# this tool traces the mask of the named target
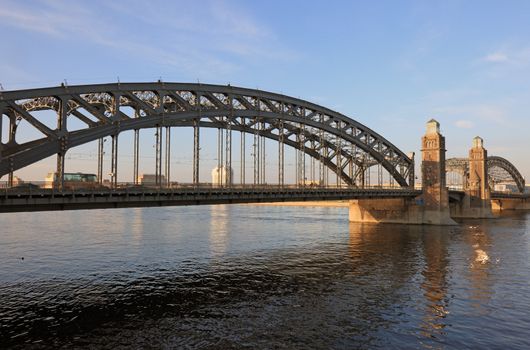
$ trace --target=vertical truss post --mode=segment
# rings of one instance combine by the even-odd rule
[[[366,184],[365,173],[366,171],[364,166],[363,164],[360,168],[359,172],[360,180],[360,187],[364,189]]]
[[[113,123],[118,128],[112,141],[113,143],[113,164],[114,166],[112,170],[113,178],[112,176],[113,182],[113,188],[118,188],[118,145],[119,145],[118,141],[120,120],[119,116],[120,108],[121,97],[119,93],[115,93],[113,96],[112,117]]]
[[[329,185],[329,168],[326,166],[324,166],[324,181],[325,187],[328,187]],[[329,157],[329,147],[326,145],[324,149],[324,155],[325,159],[328,159]]]
[[[299,128],[300,126],[299,139],[299,170],[300,182],[302,187],[305,187],[305,154],[305,125],[301,123],[300,122]]]
[[[57,165],[56,169],[57,185],[56,187],[60,190],[64,190],[64,181],[65,159],[65,155],[67,148],[67,118],[68,98],[64,97],[60,97],[60,105],[58,113],[57,124],[57,130],[59,134],[59,150],[57,154]]]
[[[112,135],[112,143],[111,162],[111,188],[117,188],[118,168],[118,133]]]
[[[321,186],[323,185],[323,155],[321,154],[322,150],[321,146],[319,150],[318,170],[318,185]]]
[[[166,126],[165,151],[165,167],[166,187],[169,188],[171,184],[170,178],[171,176],[171,130],[170,126]]]
[[[200,127],[199,125],[200,117],[194,120],[194,136],[193,159],[193,184],[196,186],[200,185],[199,184],[199,172],[200,150]]]
[[[336,186],[340,188],[341,186],[342,188],[342,179],[341,175],[342,171],[342,142],[341,138],[337,138],[336,141],[337,142],[336,147]]]
[[[302,162],[301,167],[302,165],[302,171],[301,176],[302,174],[302,180],[305,187],[306,183],[306,162],[305,143],[306,141],[305,136],[306,138],[305,131],[305,124],[302,124],[302,150],[301,148],[302,155],[301,153],[302,158]]]
[[[257,122],[257,118],[255,118],[254,128],[254,132],[253,153],[253,164],[254,180],[254,184],[255,186],[259,184],[259,133],[258,129],[259,127],[259,123]]]
[[[306,166],[305,162],[306,158],[305,149],[305,124],[301,122],[300,127],[301,132],[300,145],[300,157],[301,165],[300,163],[301,170],[301,174],[302,186],[305,187],[306,185]],[[301,110],[302,118],[305,119],[306,115],[306,111],[305,107],[302,107]]]
[[[382,187],[383,185],[383,174],[382,167],[381,163],[378,163],[378,187]],[[382,146],[381,142],[378,142],[378,151],[380,154],[382,150]]]
[[[155,132],[156,139],[155,150],[156,148],[155,159],[156,157],[155,172],[155,183],[157,187],[160,187],[162,183],[161,179],[162,173],[162,148],[161,144],[162,140],[162,128],[159,124],[156,127],[156,134]]]
[[[218,163],[219,161],[218,176],[219,174],[218,181],[218,185],[219,187],[223,187],[223,178],[222,174],[224,161],[224,135],[223,131],[220,127],[218,130],[219,134],[219,138],[218,151],[219,156]],[[222,123],[225,117],[221,117],[220,120]]]
[[[11,144],[15,142],[16,136],[17,125],[17,121],[16,117],[14,113],[10,113],[9,116],[9,122],[10,120],[9,128],[9,132],[8,143]],[[8,176],[8,187],[13,187],[14,175],[13,166],[13,162],[12,158],[9,159],[10,165],[10,170]]]
[[[134,153],[133,158],[134,156],[133,165],[133,182],[136,186],[139,182],[139,134],[140,130],[135,128],[134,133]]]
[[[226,126],[225,133],[226,131],[225,140],[226,145],[225,150],[226,153],[225,158],[225,186],[229,188],[232,183],[232,167],[231,163],[232,159],[232,132],[231,128],[232,116],[229,117],[231,118],[227,118]]]
[[[295,162],[294,160],[295,166],[295,186],[298,187],[300,186],[300,171],[299,156],[300,158],[299,151],[299,147],[295,147]],[[296,142],[298,146],[300,142],[300,136],[299,132],[297,132],[296,137]]]
[[[355,163],[356,157],[355,150],[355,146],[353,143],[351,144],[350,157],[349,174],[351,183],[350,186],[353,187],[356,185],[355,172]]]
[[[98,141],[98,161],[97,159],[98,164],[97,175],[98,179],[98,183],[101,185],[103,182],[103,168],[104,148],[104,138],[100,138]]]
[[[16,137],[16,132],[18,124],[17,123],[17,119],[14,113],[10,113],[9,116],[9,130],[8,143],[11,143],[15,141]]]
[[[16,127],[15,116],[13,115],[9,115],[10,124],[9,127],[9,132],[8,143],[10,143],[14,141],[15,137]],[[9,158],[10,168],[9,167],[8,180],[8,187],[13,187],[14,174],[13,169],[13,162],[12,158]],[[0,120],[2,117],[2,115],[0,115]],[[1,133],[0,136],[1,138]]]
[[[240,131],[240,139],[241,143],[240,148],[240,159],[241,157],[240,164],[240,181],[241,185],[245,185],[245,176],[246,178],[245,169],[245,155],[246,151],[245,140],[246,136],[244,131]],[[242,118],[241,116],[241,125],[245,125],[243,116]]]
[[[323,130],[319,130],[319,151],[318,149],[319,157],[319,186],[322,186],[324,183],[324,157],[323,153],[324,149],[324,145]]]
[[[314,157],[310,157],[311,174],[310,175],[311,186],[314,186],[316,178],[315,173],[315,159]],[[315,141],[313,140],[311,140],[311,149],[314,150],[315,150]]]
[[[301,162],[302,154],[302,136],[301,131],[302,125],[300,122],[296,135],[296,139],[297,145],[295,155],[296,153],[295,165],[296,163],[295,171],[296,169],[296,186],[298,187],[303,186],[303,181],[301,173],[302,173],[302,160]]]
[[[63,152],[61,150],[61,152],[57,154],[56,173],[56,188],[61,191],[64,190],[64,177],[65,163],[64,165],[65,156]]]
[[[279,156],[278,163],[278,183],[280,187],[284,187],[284,130],[283,119],[279,119],[279,144],[278,158]],[[282,114],[283,112],[283,101],[282,103]]]
[[[216,183],[217,187],[221,187],[222,175],[221,177],[222,165],[222,129],[219,127],[217,130],[217,157],[216,178]]]
[[[139,134],[140,130],[135,128],[134,133],[134,148],[133,152],[134,152],[133,158],[134,156],[133,163],[133,182],[136,186],[139,182],[138,178],[139,176]],[[139,113],[138,110],[135,110],[134,117],[137,118],[139,117]]]
[[[351,187],[353,187],[354,183],[353,176],[353,158],[352,156],[349,160],[348,168],[348,172],[350,180],[350,184],[348,185]]]
[[[260,177],[261,181],[262,184],[266,184],[266,142],[265,144],[266,138],[262,135],[260,135],[261,146],[260,150],[261,162],[261,173]],[[265,122],[261,122],[261,130],[264,131],[265,129]]]
[[[9,188],[13,187],[14,174],[12,170],[8,173],[8,181],[7,185]]]

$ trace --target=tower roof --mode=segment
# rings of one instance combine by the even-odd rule
[[[473,148],[478,148],[483,147],[483,139],[481,137],[477,136],[476,135],[473,139],[472,144]]]
[[[439,133],[439,129],[440,125],[439,122],[434,119],[430,119],[427,123],[427,134]]]

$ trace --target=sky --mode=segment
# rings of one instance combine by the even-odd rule
[[[4,90],[54,86],[66,81],[68,85],[112,82],[145,81],[198,82],[235,85],[277,92],[315,102],[349,116],[381,134],[405,152],[413,151],[420,155],[420,140],[429,119],[436,118],[446,139],[447,157],[466,157],[474,136],[481,136],[490,155],[502,156],[513,162],[528,180],[530,173],[530,1],[445,0],[439,1],[133,1],[23,1],[0,0],[0,30],[2,34],[0,53],[0,83]],[[93,158],[94,145],[71,151],[71,169],[82,167],[82,161]],[[25,177],[42,178],[54,162],[49,160],[31,169],[18,172]],[[190,137],[183,134],[173,142],[189,143]],[[128,146],[122,146],[124,162],[128,162]]]

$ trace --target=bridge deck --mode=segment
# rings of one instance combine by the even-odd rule
[[[60,192],[41,189],[30,191],[18,191],[6,190],[2,195],[0,191],[0,212],[16,212],[62,210],[112,208],[194,205],[273,202],[342,200],[376,198],[409,198],[418,196],[422,191],[407,189],[312,189],[300,188],[296,189],[270,188],[183,188],[181,189],[123,189],[111,190],[65,191]]]

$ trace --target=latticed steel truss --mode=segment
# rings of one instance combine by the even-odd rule
[[[369,167],[380,164],[400,186],[406,187],[414,185],[414,162],[385,138],[355,120],[321,106],[299,99],[264,91],[228,86],[198,84],[158,82],[72,86],[0,92],[0,113],[8,117],[9,125],[0,127],[9,127],[9,140],[0,145],[0,177],[55,154],[64,154],[68,149],[125,131],[159,127],[189,127],[194,126],[235,130],[259,135],[291,146],[320,161],[340,176],[345,183],[355,185]],[[16,136],[18,122],[24,120],[44,135],[30,142],[18,143]],[[49,128],[34,112],[44,110],[55,111],[58,115],[56,128]],[[69,132],[68,121],[75,117],[87,126],[82,129]]]
[[[520,193],[524,193],[525,189],[525,181],[523,177],[514,165],[504,158],[497,156],[489,156],[487,159],[487,164],[489,183],[492,188],[494,184],[508,182],[516,185]],[[461,174],[463,179],[467,179],[469,174],[469,160],[466,158],[451,158],[446,160],[446,171]]]

